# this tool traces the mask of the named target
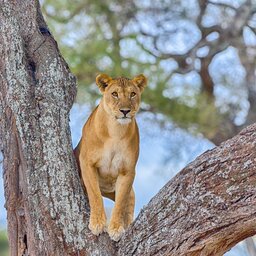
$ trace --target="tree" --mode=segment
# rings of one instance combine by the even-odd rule
[[[110,0],[107,4],[90,0],[84,1],[78,0],[71,8],[68,1],[59,1],[45,0],[43,6],[46,14],[54,32],[59,39],[64,39],[61,47],[74,72],[78,77],[81,85],[88,86],[96,72],[103,70],[114,76],[125,75],[133,76],[137,72],[145,72],[150,79],[150,87],[144,96],[144,101],[149,105],[142,110],[162,113],[180,127],[200,133],[217,145],[228,138],[233,136],[244,127],[255,122],[255,106],[256,98],[255,94],[256,28],[256,6],[254,0],[240,1],[217,1],[203,0],[189,1],[185,0],[123,1]],[[234,65],[234,57],[225,67],[222,63],[213,72],[213,65],[219,57],[232,50],[239,64]],[[223,99],[222,93],[217,93],[220,87],[230,94]],[[183,83],[177,85],[176,77],[183,79]],[[187,82],[186,78],[193,76],[193,82]],[[236,72],[235,65],[245,71]],[[76,36],[70,37],[70,28]],[[84,29],[85,24],[89,24],[90,29]],[[174,95],[178,91],[182,91],[181,95]],[[66,11],[61,14],[60,9]],[[90,65],[84,66],[87,61]]]
[[[121,40],[125,38],[123,31],[129,22],[133,19],[136,12],[133,1],[118,1],[114,0],[110,2],[94,1],[90,0],[86,1],[75,1],[71,6],[69,1],[51,1],[45,0],[43,3],[43,10],[50,22],[52,28],[58,26],[59,30],[54,30],[57,38],[67,34],[66,29],[69,25],[75,36],[69,39],[67,44],[63,43],[62,48],[65,56],[69,59],[74,72],[82,85],[86,85],[91,84],[98,72],[101,71],[114,76],[118,74],[131,75],[131,68],[122,66],[122,62],[126,60],[121,54]],[[78,17],[82,22],[69,23]],[[67,15],[62,15],[65,11]],[[90,64],[85,66],[84,63]],[[87,51],[83,51],[86,47]]]
[[[89,209],[87,199],[83,192],[72,151],[68,117],[76,92],[75,79],[58,50],[57,45],[50,33],[42,17],[38,1],[2,1],[0,12],[1,27],[0,34],[0,51],[1,55],[0,68],[1,79],[0,104],[0,143],[4,158],[3,162],[6,205],[8,216],[8,232],[11,255],[154,255],[221,255],[239,241],[256,233],[256,151],[256,124],[250,126],[235,137],[212,150],[203,154],[181,171],[174,179],[167,183],[142,211],[129,229],[118,243],[111,241],[106,233],[96,237],[88,230]]]
[[[150,21],[154,24],[158,24],[158,30],[154,33],[149,32],[141,27],[141,33],[144,37],[152,39],[153,44],[145,50],[157,58],[176,61],[177,67],[167,76],[169,80],[175,74],[187,74],[192,71],[197,73],[201,80],[201,86],[200,95],[205,99],[201,102],[202,98],[198,97],[198,106],[205,118],[193,119],[194,107],[187,109],[192,114],[192,118],[185,120],[191,124],[197,124],[198,130],[204,134],[207,138],[217,145],[223,141],[233,136],[244,127],[255,122],[255,106],[256,102],[255,85],[256,77],[255,72],[256,50],[256,28],[255,23],[256,7],[255,2],[251,0],[230,2],[204,0],[192,1],[190,5],[186,5],[181,1],[154,1],[144,9],[144,16],[154,17],[154,15],[159,17],[154,21]],[[236,118],[240,110],[238,99],[236,102],[229,102],[226,98],[217,108],[216,103],[218,96],[214,92],[219,82],[235,90],[235,80],[228,81],[228,76],[225,71],[226,67],[219,67],[218,72],[223,74],[221,79],[224,81],[214,81],[210,68],[215,58],[221,53],[231,47],[237,50],[240,61],[245,70],[245,78],[240,86],[248,95],[249,108],[245,120],[242,124],[237,124]],[[175,49],[168,50],[168,44],[175,44],[175,39],[178,32],[182,33],[182,30],[189,35],[188,46],[185,50]],[[211,111],[204,111],[205,100],[211,107]],[[176,122],[184,126],[184,116]],[[254,43],[248,41],[248,36],[254,38]],[[190,22],[190,27],[185,27],[184,22]],[[154,107],[161,110],[162,103]],[[163,89],[168,89],[168,79],[166,85]],[[214,119],[212,123],[205,125],[210,120]]]

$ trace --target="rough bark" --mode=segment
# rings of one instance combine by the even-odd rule
[[[206,152],[185,168],[173,179],[165,185],[143,210],[135,221],[132,227],[128,230],[120,243],[120,255],[212,255],[216,256],[221,255],[238,242],[256,233],[256,153],[256,125],[252,125],[243,131],[237,136],[212,150]]]
[[[42,18],[37,1],[8,1],[0,0],[0,7],[0,83],[1,87],[0,96],[0,137],[1,147],[4,157],[4,177],[6,204],[8,215],[8,227],[11,255],[123,255],[221,255],[239,241],[256,233],[256,124],[247,128],[237,136],[218,147],[202,155],[184,169],[160,191],[142,211],[119,243],[113,243],[105,233],[95,238],[87,228],[89,212],[88,202],[81,186],[72,150],[68,118],[76,91],[75,80],[58,50],[57,45]]]
[[[6,202],[6,206],[8,213],[8,231],[10,243],[11,255],[69,255],[75,252],[82,254],[98,251],[100,247],[96,244],[99,239],[105,251],[110,253],[113,248],[107,249],[111,243],[106,235],[99,238],[94,237],[87,229],[88,221],[88,208],[75,167],[75,162],[72,151],[69,124],[69,111],[72,105],[76,93],[75,78],[70,72],[67,65],[60,55],[56,43],[50,34],[40,12],[37,1],[0,1],[0,19],[1,23],[0,36],[0,49],[1,61],[0,65],[1,81],[1,135],[4,160],[4,175]]]

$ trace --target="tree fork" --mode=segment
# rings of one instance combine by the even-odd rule
[[[38,1],[10,1],[0,0],[0,42],[0,83],[1,87],[0,96],[0,133],[1,147],[4,157],[4,176],[6,203],[8,214],[8,234],[10,243],[11,255],[156,255],[221,255],[239,241],[256,233],[256,124],[250,126],[234,138],[203,154],[185,168],[168,183],[161,190],[142,211],[118,243],[113,243],[105,233],[96,238],[88,229],[89,208],[87,199],[82,189],[72,151],[69,124],[69,112],[74,100],[76,89],[74,76],[70,72],[67,65],[59,53],[57,46],[42,17]]]

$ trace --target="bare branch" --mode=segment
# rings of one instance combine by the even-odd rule
[[[236,8],[235,7],[228,4],[222,2],[218,2],[218,3],[208,0],[207,2],[210,4],[221,7],[226,8],[228,8],[236,11],[238,9]]]
[[[256,27],[254,27],[250,25],[247,24],[247,25],[254,33],[256,36]]]

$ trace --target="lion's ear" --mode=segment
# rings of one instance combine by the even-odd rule
[[[137,76],[132,79],[133,83],[137,86],[138,86],[141,92],[143,91],[147,84],[147,78],[142,74],[141,74]]]
[[[101,92],[102,93],[104,92],[106,87],[107,87],[109,83],[112,79],[111,77],[110,77],[106,74],[99,74],[96,78],[96,83],[99,88],[99,89]]]

